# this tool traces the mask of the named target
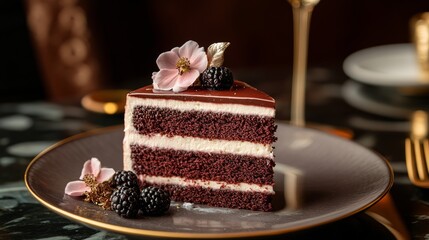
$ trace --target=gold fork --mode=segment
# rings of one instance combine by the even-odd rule
[[[425,188],[429,188],[429,142],[427,138],[428,134],[428,116],[426,112],[420,110],[413,113],[411,120],[411,134],[410,138],[407,138],[405,142],[406,154],[406,162],[408,173],[409,178],[413,184],[419,187]]]

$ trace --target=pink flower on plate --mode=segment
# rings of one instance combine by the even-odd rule
[[[90,192],[91,188],[83,180],[86,175],[92,175],[99,184],[110,179],[115,173],[114,169],[110,168],[101,168],[101,162],[96,158],[92,158],[84,163],[80,178],[76,181],[72,181],[67,184],[65,188],[65,194],[72,196],[82,196],[86,192]]]
[[[199,44],[191,40],[185,43],[180,47],[175,47],[170,51],[160,54],[156,61],[157,64],[160,70],[159,72],[154,72],[152,76],[154,89],[159,90],[173,90],[173,92],[178,92],[186,90],[190,86],[192,85],[199,76],[207,67],[208,63],[207,56],[203,47],[199,48]]]

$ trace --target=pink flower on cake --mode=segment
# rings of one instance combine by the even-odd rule
[[[159,72],[154,72],[152,76],[154,89],[159,90],[172,90],[175,92],[185,91],[190,86],[191,86],[203,71],[207,68],[208,62],[206,54],[203,47],[199,48],[199,44],[191,40],[185,43],[180,47],[175,47],[170,51],[160,54],[156,61],[157,64],[160,70]]]
[[[85,183],[84,179],[86,176],[90,176],[95,179],[96,182],[101,183],[108,180],[115,174],[115,170],[111,168],[101,168],[101,162],[96,158],[92,158],[84,163],[80,178],[76,181],[72,181],[67,184],[65,188],[65,194],[72,196],[82,196],[86,192],[90,192],[92,188]]]

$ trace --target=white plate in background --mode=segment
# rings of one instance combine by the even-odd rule
[[[399,44],[383,45],[369,48],[358,51],[348,56],[343,63],[343,70],[350,78],[367,84],[380,86],[401,87],[413,87],[429,85],[429,79],[425,79],[421,76],[414,46],[408,42],[404,44]]]

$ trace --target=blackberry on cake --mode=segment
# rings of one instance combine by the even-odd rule
[[[171,200],[201,204],[206,204],[212,206],[267,211],[272,211],[272,198],[274,194],[274,158],[272,145],[275,141],[275,100],[265,93],[241,81],[234,80],[228,89],[220,91],[212,90],[192,85],[197,77],[209,67],[222,67],[224,52],[229,43],[217,43],[210,46],[206,53],[194,41],[188,41],[182,46],[161,54],[156,61],[161,70],[152,74],[153,84],[130,92],[127,96],[124,124],[124,170],[133,171],[141,182],[141,186],[161,188],[169,193]],[[180,69],[175,68],[180,65]]]
[[[230,89],[233,83],[233,76],[232,71],[225,67],[210,67],[210,68],[204,71],[201,77],[201,86],[210,90],[223,90]]]

